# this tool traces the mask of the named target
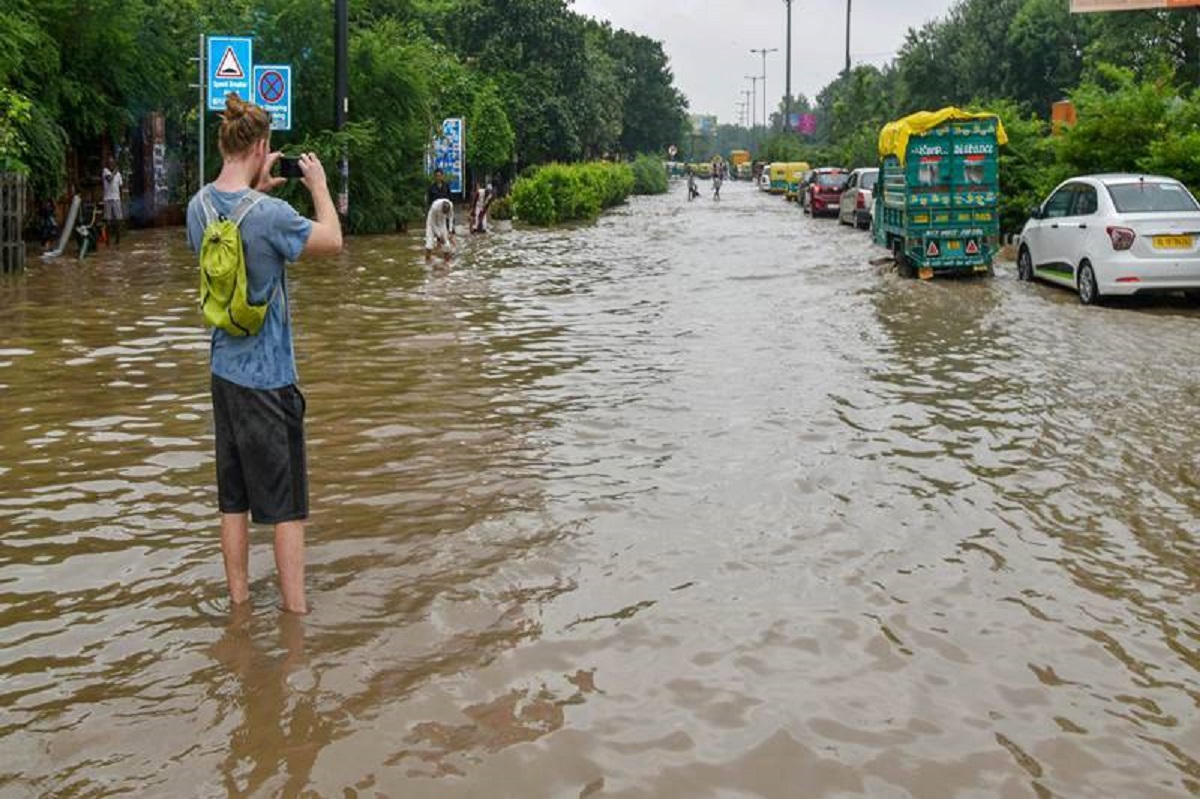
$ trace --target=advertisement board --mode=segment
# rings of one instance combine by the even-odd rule
[[[800,134],[807,136],[814,136],[817,130],[817,118],[816,114],[810,113],[802,113],[800,114],[792,114],[790,120],[790,128]]]

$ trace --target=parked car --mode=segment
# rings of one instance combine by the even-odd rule
[[[1100,303],[1106,296],[1183,291],[1192,301],[1200,300],[1200,204],[1180,181],[1165,177],[1116,174],[1073,178],[1060,185],[1041,206],[1033,210],[1023,230],[1018,251],[1018,276],[1027,282],[1037,278],[1076,290],[1085,305]]]
[[[841,195],[849,178],[849,171],[842,168],[821,168],[815,170],[811,180],[808,185],[803,198],[804,210],[814,216],[821,214],[831,214],[836,215],[839,211],[839,206]]]
[[[768,168],[764,168],[761,172],[758,183],[761,191],[770,192],[771,188],[771,180],[770,171]]]
[[[852,225],[862,230],[870,229],[872,225],[874,203],[873,192],[879,173],[878,168],[862,168],[851,173],[846,188],[841,197],[840,204],[839,221],[844,224]]]

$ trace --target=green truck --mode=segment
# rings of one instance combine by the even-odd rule
[[[928,279],[938,275],[991,274],[993,261],[999,249],[999,147],[1008,141],[1002,123],[996,115],[969,113],[952,107],[936,112],[922,112],[886,125],[880,135],[880,173],[874,199],[874,237],[878,244],[892,251],[902,276]]]

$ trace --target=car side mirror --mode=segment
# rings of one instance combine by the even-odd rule
[[[1040,206],[1030,209],[1029,214],[1029,218],[1036,220],[1041,220],[1045,218],[1044,212]]]

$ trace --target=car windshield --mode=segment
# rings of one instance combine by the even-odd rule
[[[848,180],[848,176],[842,173],[823,173],[817,176],[817,183],[823,187],[830,187],[839,188],[844,187]]]
[[[1200,207],[1181,184],[1140,181],[1136,183],[1110,184],[1107,187],[1116,208],[1121,213],[1148,213],[1193,212],[1200,211]]]
[[[861,174],[860,187],[865,190],[872,190],[876,184],[879,173],[871,172]]]

